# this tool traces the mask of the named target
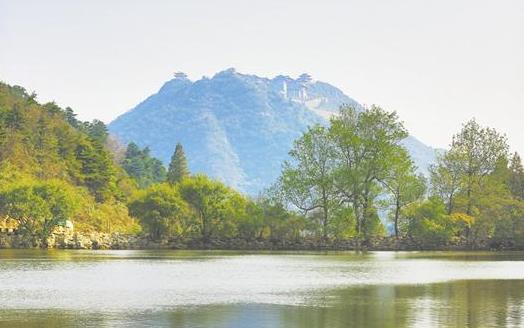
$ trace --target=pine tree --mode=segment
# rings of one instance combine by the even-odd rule
[[[148,187],[152,184],[166,181],[166,170],[161,161],[151,156],[149,147],[147,147],[142,150],[134,143],[130,143],[127,148],[124,158],[122,162],[122,166],[129,176],[135,180],[140,188],[144,188]]]
[[[167,175],[167,181],[171,184],[175,184],[181,181],[184,177],[189,176],[190,173],[188,167],[187,161],[182,145],[179,143],[177,143],[174,154],[172,156]]]

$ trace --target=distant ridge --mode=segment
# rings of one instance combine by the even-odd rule
[[[326,123],[330,115],[336,114],[341,103],[363,108],[358,102],[346,95],[339,89],[327,83],[313,80],[309,74],[303,74],[295,79],[280,74],[272,79],[239,73],[231,68],[215,74],[212,78],[203,78],[197,81],[190,81],[184,73],[177,72],[174,78],[163,85],[159,91],[113,121],[109,126],[110,132],[126,143],[133,141],[141,146],[149,146],[153,154],[167,164],[178,141],[185,147],[191,172],[202,172],[222,180],[230,186],[254,195],[275,181],[292,143],[307,127],[317,123]],[[404,142],[422,172],[434,161],[435,151],[413,137],[408,137]]]

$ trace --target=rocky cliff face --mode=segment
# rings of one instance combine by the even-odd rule
[[[191,172],[201,172],[222,180],[229,185],[250,194],[255,194],[275,181],[280,172],[282,162],[286,159],[292,143],[307,127],[317,123],[325,124],[330,115],[336,114],[341,103],[361,108],[361,105],[330,84],[313,80],[306,73],[295,79],[285,76],[278,76],[272,79],[238,73],[232,68],[216,74],[211,78],[206,78],[193,82],[180,73],[173,79],[165,83],[157,93],[149,97],[133,109],[119,117],[109,125],[109,130],[125,143],[133,141],[141,146],[149,146],[153,154],[167,164],[177,142],[181,142],[186,152]],[[405,143],[422,171],[434,158],[434,150],[410,136]]]

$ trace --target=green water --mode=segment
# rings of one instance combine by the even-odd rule
[[[340,327],[524,327],[524,253],[478,253],[432,252],[409,253],[377,252],[358,254],[350,252],[334,253],[263,253],[195,251],[81,251],[0,250],[0,327]]]

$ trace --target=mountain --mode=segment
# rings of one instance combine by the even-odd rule
[[[183,143],[192,172],[202,172],[222,180],[229,185],[251,194],[255,194],[275,181],[280,172],[282,162],[287,159],[292,143],[307,127],[317,123],[326,123],[329,117],[336,114],[341,103],[363,108],[360,104],[330,84],[314,80],[306,73],[295,79],[281,75],[271,79],[239,73],[232,68],[218,73],[211,78],[203,78],[192,83],[183,73],[177,73],[173,79],[165,83],[156,94],[152,95],[128,112],[120,116],[109,125],[109,131],[125,143],[134,142],[143,147],[148,146],[155,156],[168,163],[177,142]],[[434,159],[434,150],[412,137],[408,137],[404,142],[423,173]]]

